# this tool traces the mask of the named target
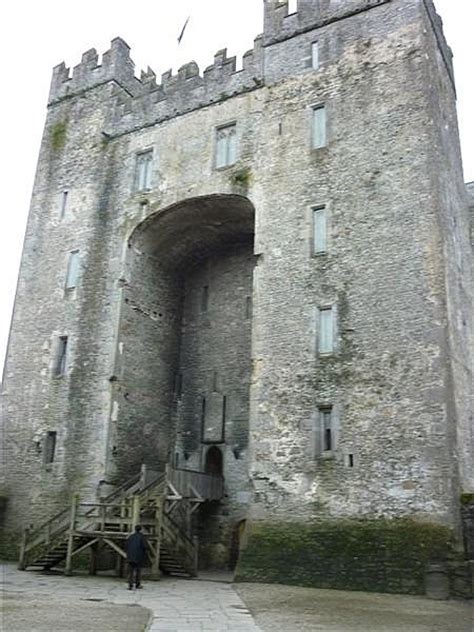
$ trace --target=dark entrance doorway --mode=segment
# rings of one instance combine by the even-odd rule
[[[223,476],[223,458],[221,450],[215,446],[211,446],[208,450],[206,454],[205,467],[205,473],[210,474],[219,475]]]

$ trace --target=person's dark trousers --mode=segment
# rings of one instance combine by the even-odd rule
[[[141,586],[141,569],[139,565],[133,562],[128,562],[128,583],[130,588],[132,588],[134,583],[137,588]]]

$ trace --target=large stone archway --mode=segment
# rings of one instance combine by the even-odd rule
[[[117,340],[117,356],[110,452],[113,469],[121,480],[136,472],[142,463],[155,470],[169,463],[181,468],[204,471],[207,452],[214,445],[221,451],[227,494],[225,514],[241,520],[243,509],[242,498],[247,496],[247,453],[251,359],[254,209],[249,199],[236,195],[214,195],[185,200],[151,215],[136,228],[129,239],[123,293],[122,309]],[[210,538],[222,542],[222,527]]]

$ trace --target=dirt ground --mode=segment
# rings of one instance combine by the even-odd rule
[[[144,632],[150,617],[150,611],[134,604],[124,605],[116,605],[88,600],[68,601],[49,600],[43,595],[29,595],[9,592],[2,595],[1,605],[0,628],[2,632],[129,632]]]
[[[304,632],[308,631],[335,632],[473,632],[473,602],[449,601],[435,601],[420,597],[326,590],[276,585],[248,584],[233,585],[254,617],[257,623],[264,632]]]

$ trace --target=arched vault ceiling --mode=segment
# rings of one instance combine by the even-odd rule
[[[163,210],[158,211],[139,224],[130,238],[130,245],[136,250],[160,260],[164,266],[171,265],[175,267],[197,263],[240,244],[248,244],[253,242],[254,228],[254,207],[247,198],[236,195],[212,195],[187,199]]]

